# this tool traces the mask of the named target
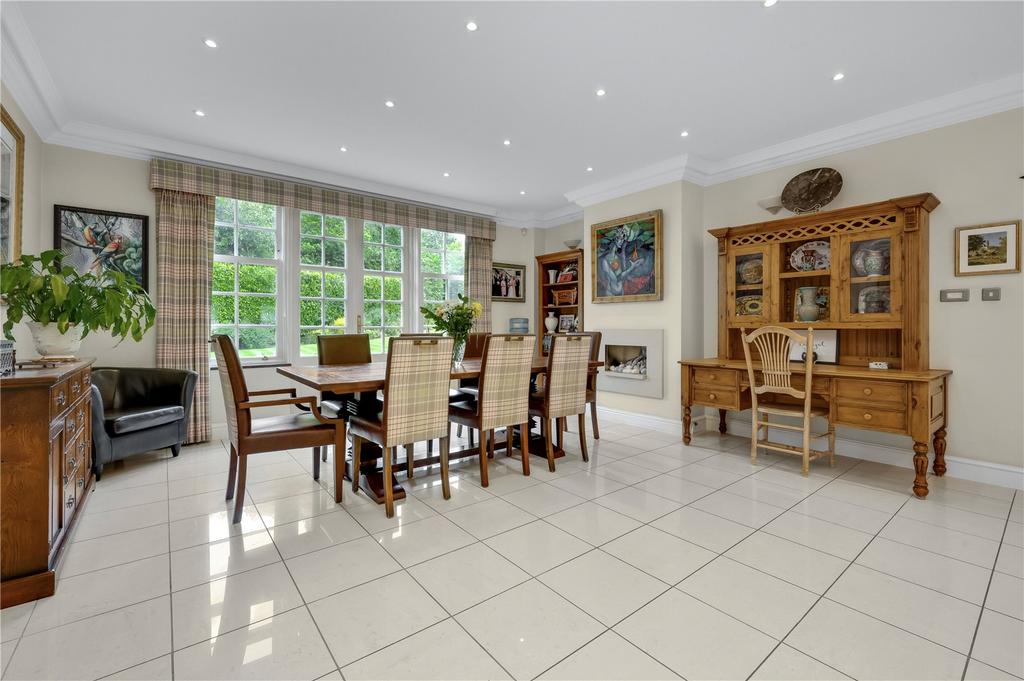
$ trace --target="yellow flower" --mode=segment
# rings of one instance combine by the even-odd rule
[[[435,309],[435,314],[439,316],[443,315],[444,313],[444,307],[442,306],[437,306]]]
[[[472,311],[474,317],[478,317],[482,316],[483,310],[482,304],[478,302],[474,301],[472,304]]]

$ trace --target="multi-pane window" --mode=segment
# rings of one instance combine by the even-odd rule
[[[238,348],[242,359],[271,359],[279,356],[277,339],[279,274],[281,263],[278,246],[280,239],[278,209],[271,205],[218,197],[215,204],[214,248],[211,303],[211,333],[229,335]]]
[[[299,238],[299,348],[300,356],[313,356],[317,355],[316,336],[322,334],[345,334],[346,318],[346,222],[345,218],[304,211],[300,213]]]
[[[465,290],[464,278],[465,262],[465,236],[461,234],[453,234],[425,229],[420,229],[420,297],[423,304],[427,305],[454,299]]]
[[[404,293],[403,274],[404,248],[404,231],[402,227],[367,221],[363,223],[363,242],[362,246],[363,266],[363,331],[370,336],[371,352],[376,353],[386,352],[391,338],[399,335],[403,328],[403,311]]]

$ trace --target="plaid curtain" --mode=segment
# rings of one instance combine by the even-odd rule
[[[466,242],[466,271],[467,275],[466,290],[466,295],[470,298],[481,303],[483,307],[483,315],[474,322],[473,332],[487,332],[491,330],[491,286],[493,241],[481,238],[467,237]]]
[[[205,166],[168,159],[154,159],[151,163],[150,188],[169,190],[211,196],[219,196],[307,210],[358,219],[372,220],[414,228],[423,228],[446,232],[464,234],[468,237],[492,240],[496,237],[496,221],[476,215],[430,206],[408,203],[390,198],[307,184],[209,166]]]
[[[159,189],[157,193],[157,366],[161,368],[188,369],[197,372],[198,376],[186,443],[202,442],[210,439],[209,410],[209,356],[211,264],[213,252],[212,234],[215,196]]]

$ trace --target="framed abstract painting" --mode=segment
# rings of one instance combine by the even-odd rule
[[[662,299],[662,210],[657,210],[591,225],[591,253],[592,301],[596,303],[654,301]]]
[[[54,248],[63,251],[64,262],[80,273],[90,272],[97,274],[110,270],[120,272],[138,282],[144,289],[148,290],[148,216],[110,211],[54,205]]]

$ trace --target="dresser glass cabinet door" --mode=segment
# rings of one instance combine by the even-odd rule
[[[731,321],[750,322],[767,322],[770,318],[772,272],[771,267],[770,248],[766,246],[748,246],[735,249],[730,257],[727,279],[728,310]]]
[[[901,308],[900,267],[900,238],[890,230],[855,236],[845,236],[841,238],[841,299],[840,314],[843,321],[899,321]]]

